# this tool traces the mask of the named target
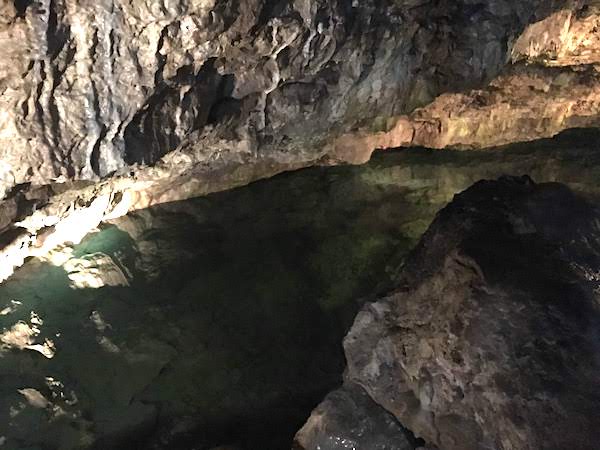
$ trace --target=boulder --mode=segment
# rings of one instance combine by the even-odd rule
[[[361,385],[375,402],[387,410],[416,435],[444,450],[525,450],[596,450],[600,441],[600,262],[600,211],[594,205],[572,193],[566,186],[554,183],[538,184],[525,177],[478,182],[453,200],[437,217],[403,267],[395,292],[363,308],[344,342],[347,361],[347,381]]]
[[[375,403],[360,386],[353,384],[348,384],[329,394],[325,399],[313,412],[306,424],[297,434],[295,438],[295,450],[331,450],[351,448],[357,450],[411,450],[415,448],[408,431],[403,428],[392,415]]]

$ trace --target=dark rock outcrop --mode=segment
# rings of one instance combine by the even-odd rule
[[[378,405],[357,385],[349,384],[329,394],[318,408],[314,411],[306,425],[297,434],[295,440],[295,449],[302,450],[331,450],[351,448],[355,450],[413,450],[414,446],[407,431],[397,422],[393,416]]]
[[[403,267],[396,292],[362,309],[344,343],[347,360],[347,381],[361,385],[375,402],[387,410],[415,434],[445,450],[516,449],[523,450],[596,449],[600,440],[600,389],[598,385],[600,374],[600,210],[557,183],[535,185],[528,177],[479,182],[461,194],[439,214]]]

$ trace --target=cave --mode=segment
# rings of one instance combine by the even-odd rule
[[[44,0],[0,5],[3,68],[0,77],[0,450],[597,450],[600,437],[600,155],[600,6],[593,0],[505,0],[441,2],[430,0],[267,0],[184,2]]]

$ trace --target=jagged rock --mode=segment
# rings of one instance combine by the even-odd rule
[[[327,153],[323,144],[336,134],[380,118],[405,113],[428,102],[441,92],[475,87],[499,72],[507,60],[513,43],[530,24],[564,8],[578,12],[586,1],[548,0],[471,2],[440,2],[429,0],[344,1],[340,0],[250,0],[136,1],[21,0],[4,3],[0,11],[0,40],[3,50],[0,73],[0,199],[15,186],[28,182],[45,185],[70,179],[95,180],[136,163],[153,163],[176,148],[188,171],[196,166],[228,161],[270,162],[288,165],[309,165]]]
[[[441,211],[405,265],[396,292],[362,309],[344,343],[348,366],[347,380],[360,384],[373,399],[417,435],[445,450],[514,449],[527,450],[596,449],[600,438],[600,391],[597,383],[600,372],[600,348],[597,341],[600,328],[600,210],[558,183],[537,185],[527,177],[478,182]]]
[[[423,146],[431,148],[483,148],[550,137],[566,129],[578,127],[598,127],[600,123],[600,78],[597,73],[600,60],[600,42],[595,31],[600,21],[600,7],[594,2],[586,2],[576,9],[563,9],[527,27],[515,42],[510,57],[512,64],[508,66],[484,88],[463,92],[442,94],[432,102],[408,115],[397,117],[389,117],[381,122],[379,131],[368,128],[360,129],[336,138],[329,148],[329,155],[333,160],[360,162],[368,161],[373,150],[406,146]]]
[[[49,254],[54,263],[101,253],[109,256],[130,280],[129,286],[105,286],[100,289],[72,289],[67,270],[34,259],[0,287],[0,326],[7,348],[0,348],[0,422],[11,426],[0,434],[7,439],[6,448],[54,447],[66,449],[96,445],[103,450],[120,448],[115,444],[131,437],[151,436],[153,440],[145,449],[203,448],[226,443],[248,448],[234,438],[250,406],[256,421],[248,426],[263,430],[257,441],[284,435],[289,442],[249,448],[290,448],[292,435],[326,391],[339,384],[343,363],[339,346],[344,330],[330,313],[342,307],[344,325],[358,306],[354,300],[380,291],[380,283],[388,284],[405,251],[425,229],[437,210],[460,191],[479,179],[505,173],[533,173],[541,179],[561,179],[588,193],[598,192],[598,135],[591,132],[488,152],[435,152],[422,149],[381,153],[367,166],[318,168],[282,176],[243,188],[184,202],[164,204],[113,221],[122,231],[110,225],[87,237],[72,253]],[[52,403],[44,410],[33,408],[17,390],[35,389]],[[213,417],[233,417],[233,430],[212,426]],[[63,192],[76,211],[90,202],[79,200],[72,192]],[[47,358],[40,351],[48,339],[53,342],[54,358]],[[50,375],[65,386],[51,390],[45,378]],[[214,431],[218,436],[202,436],[205,430]],[[30,334],[37,322],[38,335]]]
[[[187,172],[185,162],[175,162],[172,171],[160,165],[137,172],[134,178],[122,177],[114,178],[98,184],[82,183],[57,184],[36,190],[17,191],[7,204],[11,206],[5,210],[5,223],[17,221],[18,227],[7,226],[0,236],[0,280],[6,279],[28,256],[42,256],[62,242],[76,242],[102,222],[123,216],[128,211],[139,210],[150,206],[210,193],[245,184],[267,174],[274,175],[283,170],[286,166],[268,164],[264,166],[248,161],[216,170],[214,166],[204,167],[200,171]],[[406,157],[396,154],[387,159],[412,168],[390,168],[391,174],[373,182],[382,183],[391,176],[396,182],[410,186],[421,183],[429,185],[432,189],[423,189],[419,195],[433,195],[439,197],[435,204],[441,206],[451,199],[452,195],[484,177],[495,177],[507,173],[517,174],[528,173],[541,181],[561,180],[588,193],[598,193],[596,167],[600,161],[598,157],[598,135],[592,131],[573,130],[551,140],[542,140],[536,143],[486,150],[489,154],[448,152],[444,155],[429,155],[430,161],[418,157],[413,161],[412,155],[424,154],[420,151],[406,153]],[[439,164],[448,164],[455,168],[455,175],[442,168]]]
[[[384,125],[385,131],[359,130],[336,138],[330,147],[329,156],[335,160],[363,163],[368,160],[375,149],[391,149],[399,147],[422,146],[439,149],[479,149],[552,137],[566,129],[600,127],[600,76],[595,66],[586,66],[562,68],[518,64],[508,68],[485,88],[462,93],[442,94],[428,105],[415,111],[411,115],[388,119]]]
[[[297,434],[295,438],[295,448],[299,450],[334,450],[351,448],[355,450],[411,450],[415,447],[407,435],[407,431],[396,421],[394,417],[370,399],[363,389],[356,385],[350,384],[330,393],[325,399],[313,412],[305,425]]]
[[[540,21],[527,27],[515,43],[512,50],[512,60],[517,61],[521,60],[536,61],[548,66],[577,66],[589,64],[598,64],[600,60],[600,41],[596,30],[600,23],[600,4],[596,1],[586,2],[582,8],[576,11],[566,9],[559,11]]]

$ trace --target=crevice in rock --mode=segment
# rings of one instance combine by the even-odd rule
[[[48,7],[48,20],[46,32],[47,50],[48,56],[52,59],[56,58],[67,42],[70,34],[70,26],[64,26],[62,20],[59,21],[56,0],[50,0]]]
[[[100,165],[101,154],[100,149],[103,142],[107,135],[108,130],[106,126],[102,126],[99,134],[94,144],[92,151],[90,155],[90,165],[95,174],[101,175],[101,163]]]
[[[23,18],[26,14],[27,10],[34,2],[34,0],[14,0],[14,2],[13,3],[17,13],[17,17]]]
[[[195,75],[192,71],[192,66],[181,67],[175,78],[164,83],[163,87],[147,101],[125,130],[125,161],[129,164],[138,163],[151,164],[170,151],[175,149],[189,133],[200,130],[207,124],[215,125],[221,121],[237,116],[240,111],[240,102],[230,97],[235,81],[234,75],[221,76],[214,66],[215,60],[210,58]]]
[[[161,53],[161,51],[164,45],[164,42],[168,34],[169,25],[165,25],[161,31],[157,46],[156,52],[157,68],[154,75],[154,82],[155,86],[160,89],[163,82],[164,82],[163,75],[163,70],[166,63],[167,57]]]
[[[242,101],[231,96],[235,85],[235,75],[231,74],[223,76],[218,87],[216,99],[210,109],[206,123],[208,125],[216,125],[221,123],[230,122],[240,117],[241,111]]]
[[[217,0],[215,6],[215,10],[224,20],[224,29],[227,30],[234,24],[237,17],[239,17],[240,5],[241,0]]]
[[[280,16],[288,9],[290,4],[289,0],[265,0],[261,10],[254,30],[257,30],[266,25],[270,18]]]

